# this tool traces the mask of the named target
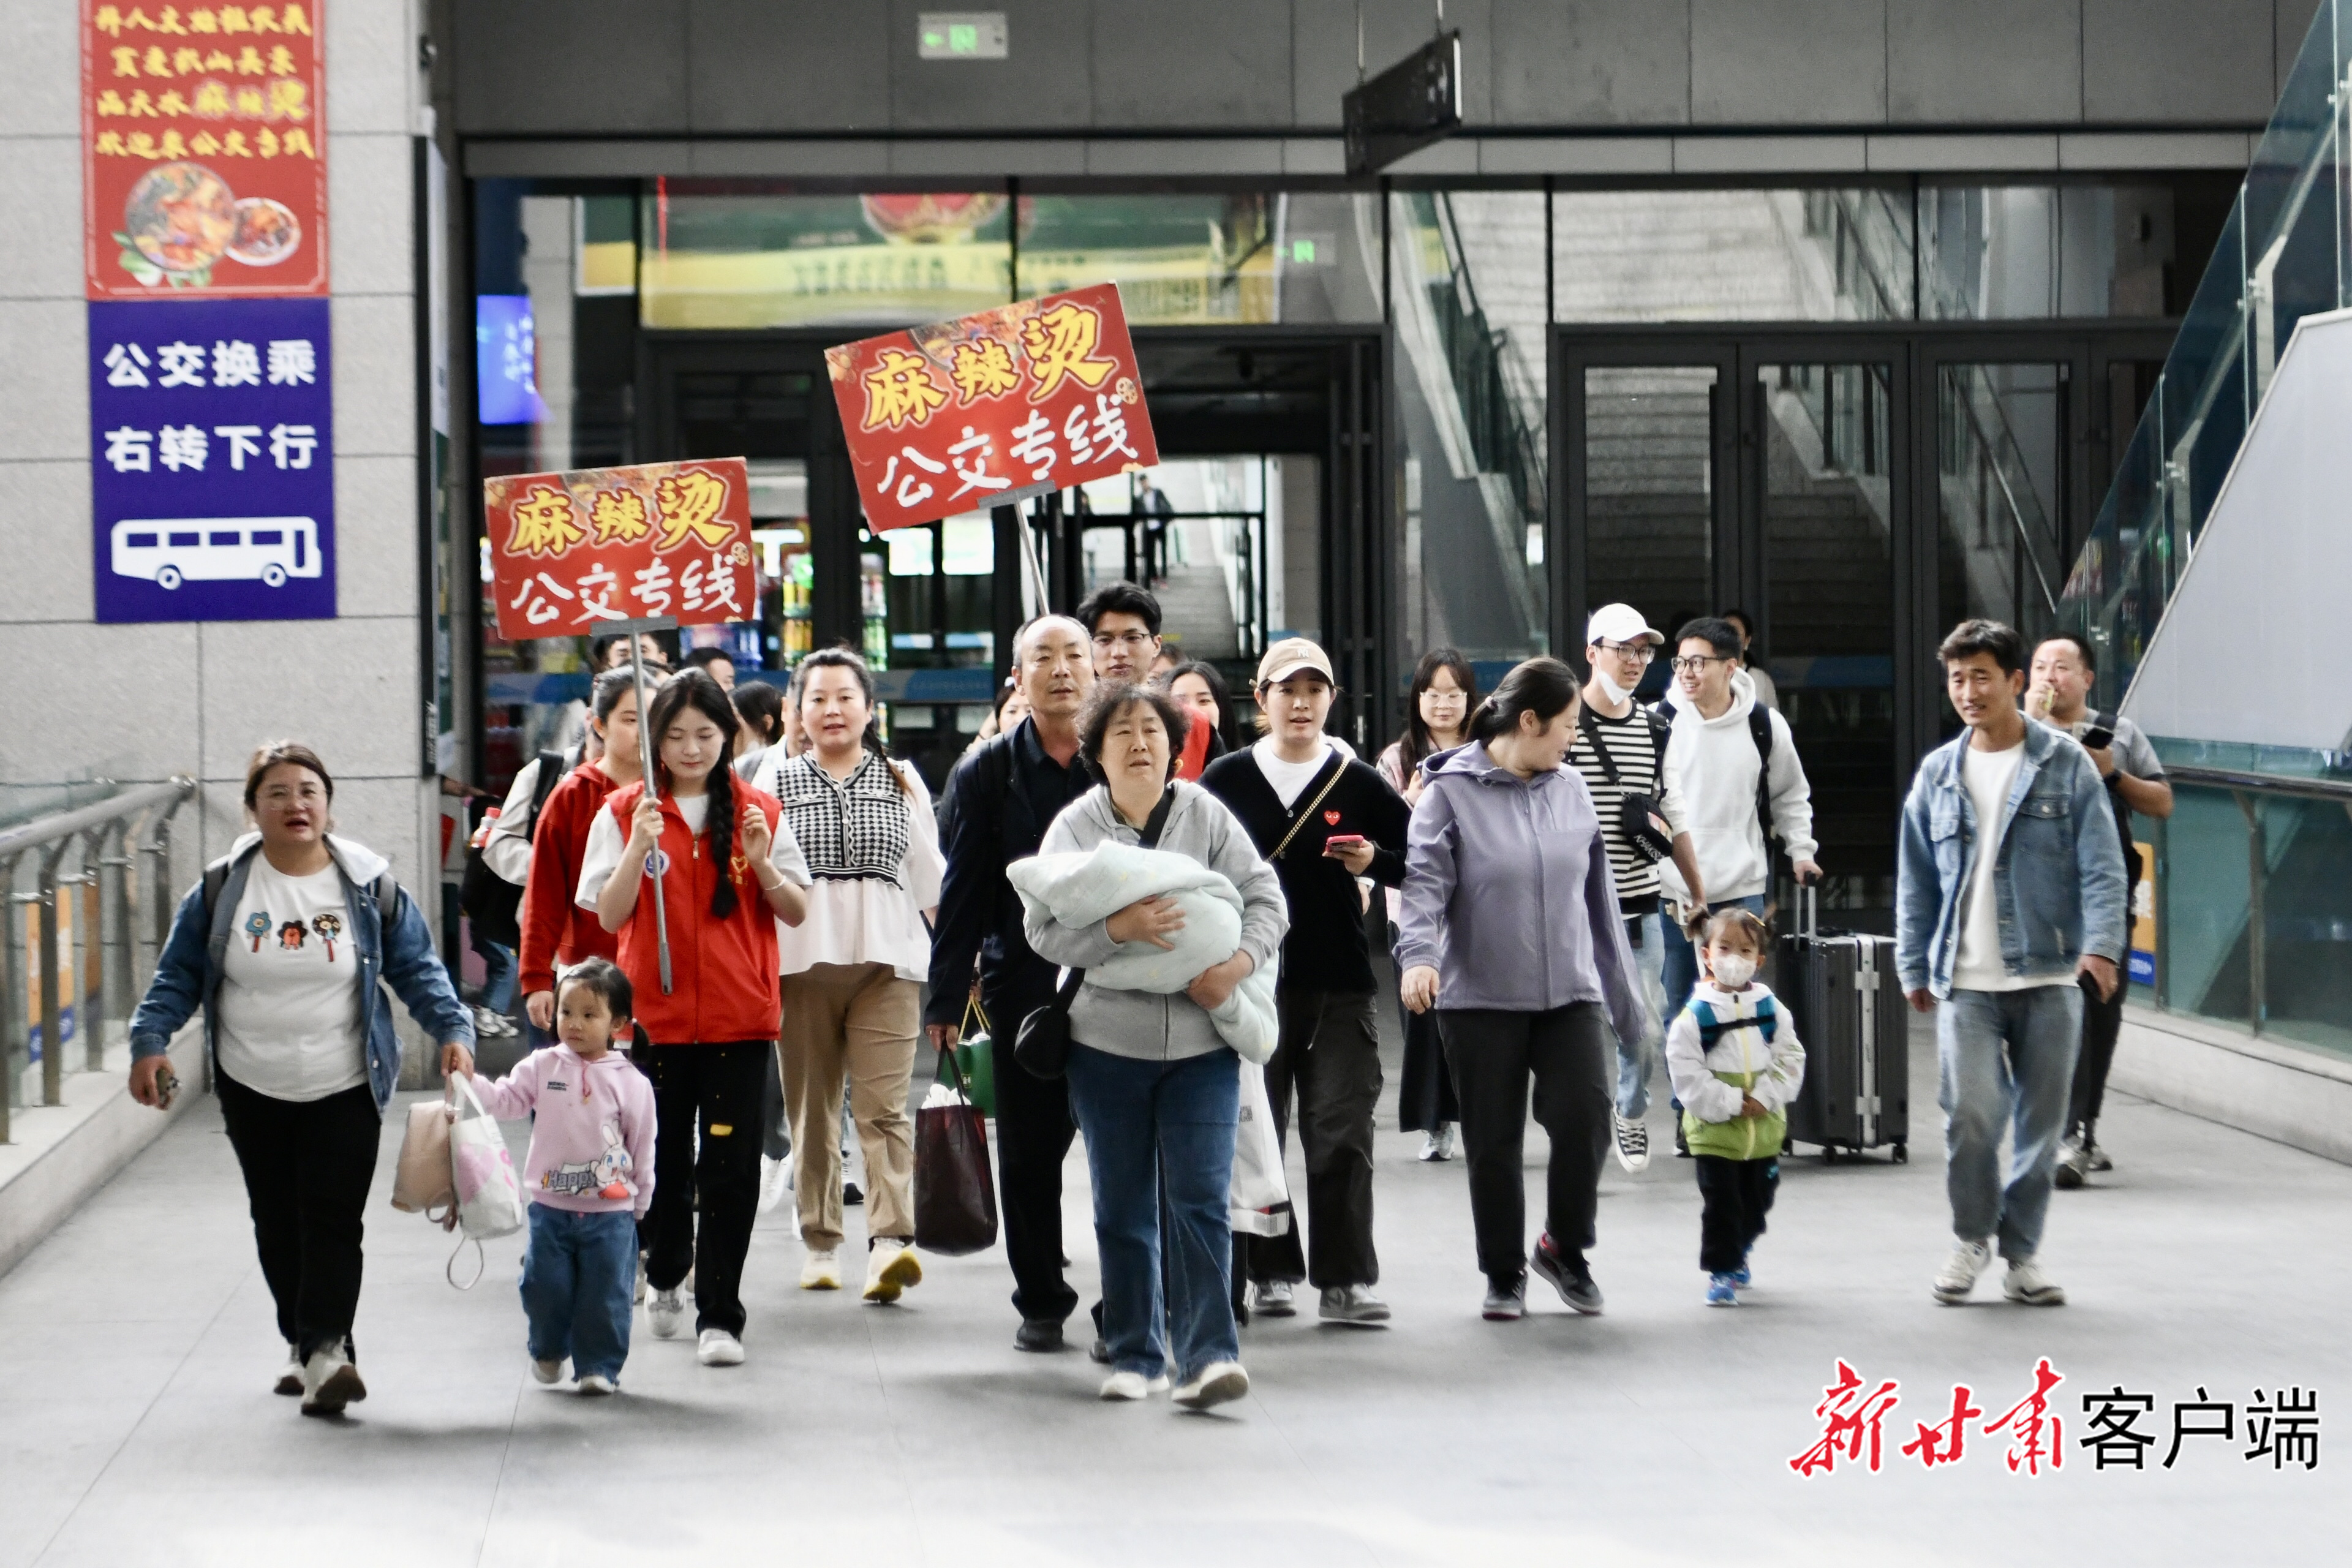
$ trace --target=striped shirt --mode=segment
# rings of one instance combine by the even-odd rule
[[[1686,827],[1679,801],[1664,794],[1659,774],[1664,736],[1636,704],[1622,718],[1612,720],[1586,705],[1591,726],[1609,751],[1620,778],[1612,785],[1593,748],[1591,736],[1581,723],[1567,761],[1584,777],[1600,818],[1621,903],[1628,918],[1655,912],[1661,892],[1657,863],[1643,861],[1622,829],[1621,800],[1623,793],[1648,793],[1656,801],[1672,834],[1679,836]]]

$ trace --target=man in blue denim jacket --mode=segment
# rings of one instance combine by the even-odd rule
[[[1903,812],[1899,854],[1896,968],[1913,1008],[1927,1013],[1938,1005],[1939,1102],[1947,1114],[1948,1187],[1958,1246],[1934,1283],[1936,1299],[1949,1305],[1966,1299],[1997,1247],[2009,1265],[2003,1294],[2025,1305],[2063,1305],[2065,1293],[2036,1264],[2079,1042],[2083,997],[2077,976],[2086,976],[2103,996],[2114,994],[2126,933],[2126,894],[2114,820],[2097,769],[2073,739],[2026,719],[2018,702],[2025,682],[2025,647],[2017,631],[1996,621],[1963,621],[1939,646],[1949,698],[1969,729],[1923,762]],[[2004,1121],[2012,1130],[2011,1173],[2002,1184],[2000,1145]]]

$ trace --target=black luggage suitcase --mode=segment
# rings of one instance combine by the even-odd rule
[[[1839,1155],[1890,1145],[1893,1162],[1907,1163],[1908,1007],[1895,973],[1895,943],[1887,937],[1818,931],[1815,891],[1808,887],[1800,892],[1801,930],[1779,939],[1776,994],[1789,1011],[1806,1053],[1805,1078],[1799,1095],[1788,1109],[1788,1143],[1820,1145],[1824,1164]]]

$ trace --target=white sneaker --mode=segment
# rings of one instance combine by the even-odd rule
[[[278,1377],[273,1391],[277,1395],[298,1396],[304,1393],[303,1365],[294,1343],[289,1341],[287,1345],[287,1360]]]
[[[776,1208],[790,1187],[791,1173],[791,1159],[774,1160],[763,1155],[761,1161],[761,1177],[758,1212],[764,1215]]]
[[[1417,1156],[1420,1161],[1426,1163],[1441,1163],[1450,1161],[1454,1153],[1454,1126],[1450,1121],[1424,1133],[1424,1142]]]
[[[592,1373],[578,1378],[575,1391],[582,1395],[610,1395],[618,1393],[617,1382],[601,1373]]]
[[[901,1237],[877,1237],[869,1247],[869,1265],[862,1299],[868,1302],[886,1303],[895,1301],[904,1289],[920,1282],[922,1276],[920,1263],[912,1247]]]
[[[822,1251],[810,1251],[805,1258],[800,1278],[800,1288],[803,1289],[840,1289],[841,1277],[836,1249],[826,1249]]]
[[[2058,1306],[2065,1304],[2066,1297],[2063,1289],[2047,1277],[2032,1258],[2010,1260],[2003,1286],[2003,1294],[2010,1301],[2031,1306]]]
[[[716,1328],[702,1330],[698,1342],[698,1359],[703,1366],[730,1366],[741,1364],[745,1358],[744,1349],[736,1335]]]
[[[368,1393],[357,1369],[341,1346],[316,1351],[304,1364],[301,1413],[306,1415],[328,1415],[340,1414],[348,1404],[364,1400]]]
[[[1217,1361],[1210,1363],[1192,1378],[1175,1390],[1172,1396],[1175,1403],[1192,1409],[1204,1409],[1242,1398],[1247,1394],[1250,1385],[1246,1372],[1237,1361]]]
[[[518,1032],[511,1021],[502,1015],[484,1006],[478,1006],[474,1009],[478,1038],[504,1038],[515,1036]]]
[[[642,1305],[646,1300],[647,1290],[647,1282],[645,1253],[639,1252],[636,1258],[635,1284],[633,1293],[633,1305]]]
[[[1252,1310],[1257,1315],[1271,1318],[1287,1318],[1296,1314],[1293,1285],[1288,1281],[1273,1280],[1257,1282]]]
[[[561,1380],[563,1363],[562,1359],[542,1360],[534,1358],[530,1363],[534,1379],[542,1385],[553,1384]]]
[[[1648,1130],[1643,1122],[1623,1117],[1612,1108],[1611,1114],[1614,1141],[1614,1152],[1619,1163],[1628,1173],[1638,1173],[1646,1169],[1650,1160]]]
[[[649,1323],[656,1337],[666,1339],[676,1337],[685,1310],[679,1289],[655,1291],[648,1308]]]
[[[1100,1398],[1105,1401],[1142,1401],[1153,1394],[1168,1390],[1171,1380],[1164,1374],[1147,1379],[1143,1374],[1130,1371],[1116,1371],[1101,1385]]]
[[[1371,1325],[1388,1322],[1391,1310],[1366,1286],[1356,1284],[1325,1289],[1321,1293],[1318,1315],[1324,1321],[1358,1325]]]
[[[1933,1287],[1933,1294],[1937,1300],[1946,1304],[1956,1304],[1967,1299],[1982,1271],[1990,1264],[1993,1254],[1989,1241],[1959,1242],[1936,1279]]]

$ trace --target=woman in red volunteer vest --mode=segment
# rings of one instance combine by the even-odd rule
[[[704,1365],[740,1365],[745,1316],[739,1288],[759,1197],[761,1096],[780,1014],[776,921],[795,926],[804,918],[809,872],[776,798],[743,784],[727,765],[739,721],[724,691],[708,673],[691,669],[672,679],[652,700],[646,723],[657,747],[656,798],[640,783],[614,791],[594,821],[583,858],[578,901],[620,939],[618,962],[636,990],[635,1018],[654,1043],[639,1054],[655,1087],[657,1110],[656,1185],[645,1229],[650,1323],[656,1337],[674,1337],[683,1312],[678,1289],[690,1266],[695,1275],[698,1356]],[[672,984],[665,990],[660,974],[658,921],[667,918]],[[652,875],[661,877],[663,910],[644,888]]]

